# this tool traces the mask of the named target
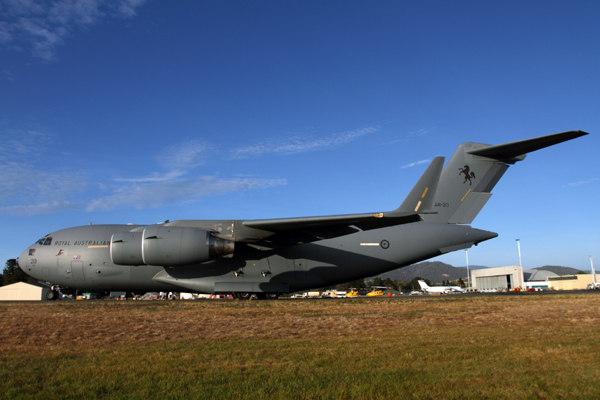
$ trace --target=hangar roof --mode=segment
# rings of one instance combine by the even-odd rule
[[[31,287],[48,288],[48,285],[43,285],[38,283],[24,282],[15,282],[17,283],[10,284],[0,287],[0,289],[8,289],[20,287]]]
[[[525,280],[526,281],[547,281],[549,276],[559,276],[555,273],[550,271],[544,270],[534,269],[530,269],[528,270],[524,270],[523,272]]]

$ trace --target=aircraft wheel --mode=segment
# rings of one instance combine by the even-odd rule
[[[238,292],[236,297],[242,300],[249,300],[251,298],[252,294],[253,293],[245,292]]]
[[[52,301],[57,299],[58,297],[58,292],[53,290],[48,290],[50,291],[45,292],[45,300]]]
[[[280,296],[280,294],[278,293],[265,293],[265,298],[271,300],[275,300],[279,298]]]

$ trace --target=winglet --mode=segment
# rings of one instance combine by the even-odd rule
[[[385,216],[391,217],[397,214],[404,214],[409,213],[422,214],[431,213],[431,210],[437,187],[445,159],[445,157],[435,157],[416,184],[402,203],[399,208],[391,212],[385,213]]]

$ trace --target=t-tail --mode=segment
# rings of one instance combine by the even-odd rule
[[[460,144],[448,163],[443,168],[433,201],[432,211],[438,213],[422,215],[424,221],[458,224],[470,224],[481,210],[492,195],[491,191],[506,171],[510,165],[523,160],[528,153],[589,134],[579,130],[559,133],[518,141],[497,145],[492,145],[469,142]]]
[[[429,287],[425,281],[421,280],[418,281],[418,282],[421,288],[421,290],[425,290],[430,288]]]

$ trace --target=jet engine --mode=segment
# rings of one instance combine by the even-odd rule
[[[194,264],[205,262],[215,258],[234,254],[234,242],[213,236],[210,232],[199,228],[159,226],[151,226],[140,232],[121,232],[113,234],[111,238],[110,249],[111,259],[114,264],[121,265],[153,265],[170,266]]]

